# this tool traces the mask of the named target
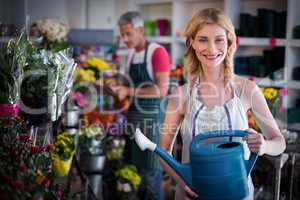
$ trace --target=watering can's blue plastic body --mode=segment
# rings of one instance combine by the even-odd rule
[[[242,143],[236,142],[222,142],[207,144],[200,143],[202,140],[210,138],[231,136],[234,137],[243,137],[247,135],[247,132],[239,130],[230,131],[226,130],[227,131],[217,131],[201,133],[194,137],[190,146],[190,164],[181,164],[176,161],[168,154],[163,150],[158,147],[153,151],[166,161],[175,172],[199,195],[199,199],[204,200],[241,200],[249,195],[248,181],[248,177],[254,165],[257,158],[257,154],[251,153],[249,160],[244,160]]]

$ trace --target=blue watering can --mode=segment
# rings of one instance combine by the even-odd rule
[[[257,159],[257,154],[251,153],[249,160],[244,160],[242,143],[237,142],[220,142],[207,144],[201,143],[202,140],[210,138],[221,137],[243,137],[247,135],[246,131],[237,130],[215,131],[198,134],[193,139],[190,146],[190,163],[186,164],[182,164],[178,162],[167,153],[152,142],[138,129],[135,131],[135,140],[141,150],[147,149],[154,152],[164,160],[185,182],[189,187],[199,195],[199,199],[204,200],[241,200],[249,195],[248,181],[248,177]]]

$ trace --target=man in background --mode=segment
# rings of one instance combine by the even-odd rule
[[[161,185],[162,177],[162,169],[159,163],[159,158],[151,152],[141,151],[133,140],[133,135],[136,128],[140,128],[143,133],[153,142],[159,145],[160,131],[160,126],[163,122],[166,103],[166,97],[169,87],[170,61],[168,53],[164,47],[156,43],[149,43],[144,36],[144,22],[139,12],[132,11],[122,14],[118,22],[122,39],[125,44],[130,50],[126,63],[126,72],[129,78],[131,84],[128,86],[119,85],[112,88],[118,96],[120,101],[127,97],[131,97],[131,102],[127,116],[127,127],[132,127],[126,132],[130,137],[127,139],[125,151],[125,160],[133,164],[137,167],[142,178],[142,182],[139,188],[138,193],[139,198],[144,200],[151,199],[156,199],[160,200],[164,199]]]

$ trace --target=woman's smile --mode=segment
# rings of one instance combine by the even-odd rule
[[[207,60],[212,61],[214,61],[218,59],[222,56],[223,53],[219,53],[215,54],[202,54],[202,56],[204,56]]]

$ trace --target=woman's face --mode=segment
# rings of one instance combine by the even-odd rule
[[[226,56],[228,47],[226,32],[226,30],[220,26],[216,24],[206,24],[199,30],[198,31],[196,35],[194,40],[192,40],[192,46],[195,51],[196,54],[203,67],[214,67],[223,66],[223,62]]]

